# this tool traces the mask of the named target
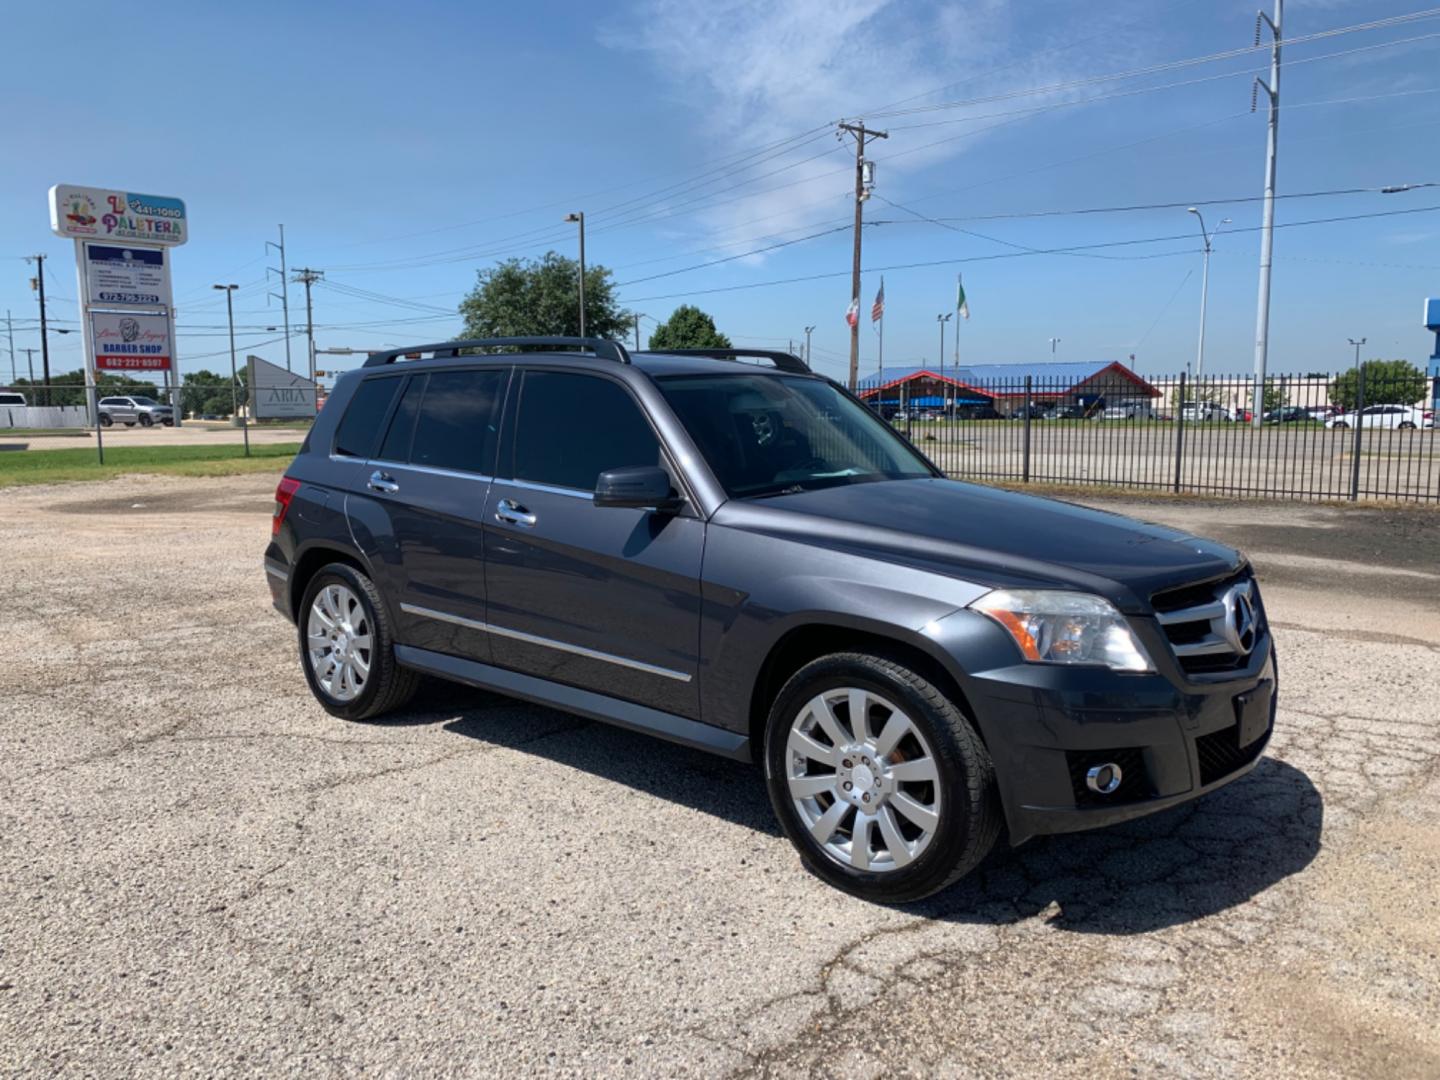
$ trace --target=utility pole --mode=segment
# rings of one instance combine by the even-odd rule
[[[859,358],[859,305],[861,266],[861,235],[863,223],[863,204],[873,188],[873,164],[863,158],[866,138],[888,138],[888,132],[867,129],[862,119],[852,123],[839,123],[839,133],[847,132],[855,138],[856,153],[854,225],[852,273],[852,301],[854,317],[850,330],[850,348],[848,388],[853,392],[857,389]]]
[[[634,317],[634,323],[635,345],[636,351],[641,351],[640,327],[641,319],[645,317],[644,313],[635,312]]]
[[[33,385],[35,381],[34,375],[33,356],[35,350],[30,348],[25,348],[21,350],[27,353],[27,365],[30,383]]]
[[[805,354],[804,358],[807,366],[811,366],[811,336],[816,327],[815,325],[805,326]]]
[[[315,382],[315,350],[313,328],[313,313],[311,289],[314,283],[323,278],[323,271],[319,271],[308,268],[302,268],[297,271],[296,281],[301,283],[305,286],[306,306],[306,317],[309,361],[308,366],[310,381]]]
[[[1258,90],[1265,89],[1270,102],[1267,144],[1266,174],[1263,207],[1258,307],[1255,351],[1252,425],[1258,429],[1262,422],[1262,411],[1259,406],[1262,400],[1268,355],[1268,333],[1277,155],[1278,128],[1280,105],[1280,80],[1283,0],[1276,0],[1273,20],[1262,12],[1257,13],[1255,44],[1259,46],[1263,24],[1268,23],[1273,38],[1270,79],[1268,85],[1257,77],[1252,88],[1252,113],[1258,104]]]
[[[284,224],[278,225],[280,239],[278,243],[266,241],[266,249],[277,248],[279,255],[280,267],[278,271],[267,266],[267,274],[277,272],[283,291],[279,294],[267,291],[267,302],[269,297],[275,297],[282,302],[285,342],[286,369],[291,372],[291,353],[290,326],[288,312],[288,283],[284,234]]]
[[[38,254],[26,260],[35,262],[37,272],[33,282],[38,292],[42,364],[44,383],[42,394],[45,406],[50,404],[50,369],[48,353],[48,338],[44,283],[44,262],[46,255]]]
[[[6,315],[7,328],[9,343],[9,351],[12,373],[12,383],[18,380],[18,372],[16,366],[16,362],[15,349],[13,335],[13,324],[10,311],[7,308]]]
[[[584,212],[572,212],[565,217],[565,222],[578,223],[579,245],[579,285],[578,290],[579,312],[579,336],[583,338],[585,334],[585,235]]]

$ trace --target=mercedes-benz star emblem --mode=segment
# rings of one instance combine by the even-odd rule
[[[1248,655],[1255,645],[1257,622],[1253,593],[1249,581],[1234,586],[1226,592],[1223,602],[1225,607],[1224,628],[1225,637],[1232,650],[1239,655]]]

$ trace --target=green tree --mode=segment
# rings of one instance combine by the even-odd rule
[[[668,320],[659,324],[649,338],[649,347],[654,350],[697,348],[729,348],[732,344],[729,338],[718,331],[712,317],[697,307],[690,305],[681,305],[674,310]]]
[[[458,308],[465,321],[463,337],[574,336],[579,334],[579,315],[577,299],[578,263],[551,251],[538,260],[510,259],[478,272],[475,288],[462,301]],[[587,266],[585,277],[585,327],[588,337],[621,338],[633,321],[617,302],[611,271],[603,266]]]
[[[1371,359],[1361,365],[1364,377],[1363,391],[1365,404],[1391,404],[1412,405],[1426,395],[1427,378],[1424,372],[1410,361]],[[1330,385],[1330,400],[1348,412],[1356,407],[1359,389],[1356,370],[1352,368],[1334,378]]]
[[[1265,384],[1262,397],[1262,410],[1267,413],[1281,408],[1289,404],[1289,394],[1285,384],[1275,379],[1267,378]]]

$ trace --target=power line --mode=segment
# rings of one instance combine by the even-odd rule
[[[1029,251],[1021,251],[916,262],[866,268],[865,273],[891,272],[1026,257],[1032,255],[1064,255],[1076,252],[1156,243],[1193,240],[1191,233],[1122,240]],[[731,292],[842,277],[849,271],[833,271],[788,278],[695,290],[671,294],[626,298],[627,304]],[[1292,228],[1440,211],[1440,205],[1425,207],[1279,223],[1274,228]],[[1195,249],[1187,248],[1150,257],[1170,257],[1183,254],[1193,254]],[[1259,227],[1242,227],[1225,231],[1227,235],[1259,231]]]

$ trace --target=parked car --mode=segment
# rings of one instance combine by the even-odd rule
[[[773,808],[804,863],[826,882],[876,902],[912,901],[948,886],[978,865],[1005,828],[1010,843],[1126,821],[1204,795],[1250,770],[1267,744],[1276,710],[1274,648],[1252,568],[1237,550],[1174,530],[1064,503],[951,480],[854,397],[789,354],[735,349],[630,354],[614,341],[546,338],[470,341],[381,352],[342,377],[278,486],[264,568],[275,608],[295,623],[303,676],[320,705],[338,718],[369,721],[405,707],[422,673],[492,690],[763,766]],[[683,857],[705,860],[704,846],[688,845]],[[540,843],[515,859],[545,857]],[[733,358],[771,359],[773,370]],[[475,814],[503,812],[479,799]]]
[[[1084,419],[1087,415],[1086,410],[1083,406],[1076,404],[1056,404],[1048,407],[1042,411],[1040,418],[1049,420],[1066,419]]]
[[[1390,404],[1367,406],[1357,414],[1354,410],[1333,416],[1324,422],[1327,429],[1349,429],[1358,425],[1363,428],[1408,429],[1432,428],[1434,424],[1432,413],[1410,406]]]
[[[1280,408],[1274,409],[1264,414],[1263,422],[1267,424],[1288,423],[1311,423],[1316,422],[1316,418],[1308,408],[1294,406],[1287,406]]]
[[[11,391],[0,391],[0,407],[25,407],[29,404],[22,393]]]
[[[1146,420],[1154,418],[1154,408],[1148,401],[1128,401],[1106,406],[1097,416],[1102,419],[1109,420]]]
[[[128,395],[123,396],[108,396],[99,400],[97,407],[101,426],[112,426],[115,422],[128,426],[138,425],[148,427],[158,424],[170,427],[174,422],[172,406],[163,405],[148,397]]]
[[[1187,402],[1182,405],[1181,414],[1181,420],[1188,422],[1227,422],[1232,420],[1232,416],[1223,406],[1213,403],[1205,403]]]

